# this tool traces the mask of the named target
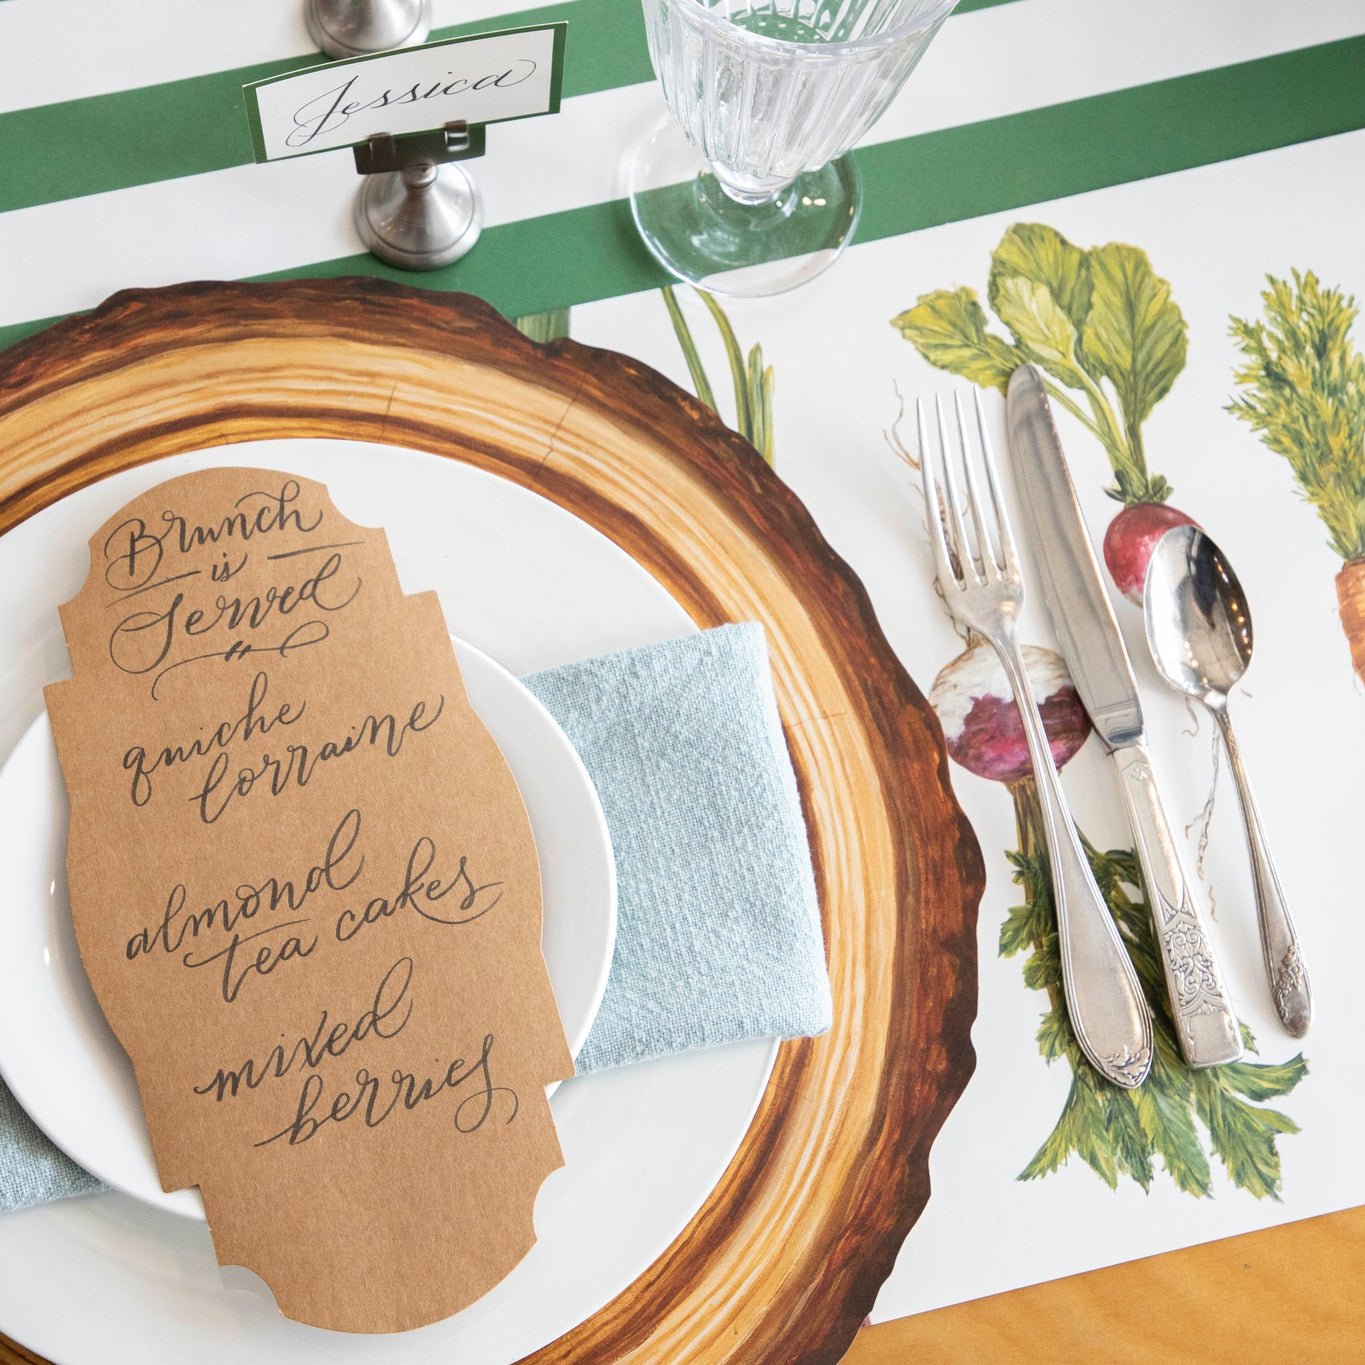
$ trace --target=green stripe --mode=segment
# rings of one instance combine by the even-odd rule
[[[0,114],[0,212],[252,163],[251,141],[240,89],[246,83],[277,77],[318,63],[314,55],[275,61],[162,84]],[[565,20],[570,22],[563,94],[567,98],[648,81],[653,76],[645,41],[640,0],[572,0],[562,3],[435,31],[432,38],[446,38]],[[1011,0],[962,0],[957,12],[989,8]]]
[[[867,191],[858,240],[866,241],[1174,172],[1365,127],[1365,36],[865,148],[855,153]],[[477,293],[512,317],[634,292],[667,282],[665,275],[639,244],[626,203],[617,201],[487,229],[472,255],[448,269],[421,275],[393,270],[364,253],[258,278],[275,279],[356,275],[385,278],[417,286]],[[47,324],[38,322],[0,329],[0,344],[6,344]]]

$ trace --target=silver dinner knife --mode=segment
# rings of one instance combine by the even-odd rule
[[[1243,1054],[1241,1036],[1208,930],[1191,891],[1159,793],[1144,740],[1144,724],[1136,680],[1100,571],[1052,417],[1041,374],[1027,364],[1014,371],[1007,390],[1007,419],[1010,453],[1029,538],[1035,549],[1040,587],[1076,689],[1114,763],[1145,880],[1179,1044],[1189,1065],[1203,1067],[1234,1061]]]

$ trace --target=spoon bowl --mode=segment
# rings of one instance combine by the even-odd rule
[[[1225,707],[1228,696],[1250,665],[1254,633],[1248,604],[1236,574],[1212,539],[1195,525],[1174,527],[1160,539],[1149,564],[1144,599],[1144,614],[1148,643],[1157,668],[1170,686],[1214,707]]]

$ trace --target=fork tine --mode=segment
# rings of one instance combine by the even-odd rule
[[[954,550],[962,581],[981,583],[983,579],[976,566],[967,532],[951,454],[951,445],[940,395],[935,395],[939,443],[943,459],[943,481],[949,512],[949,531],[955,541]]]
[[[945,538],[945,530],[941,515],[936,480],[933,470],[934,455],[929,445],[922,400],[916,399],[916,417],[920,456],[920,467],[928,530],[934,554],[937,575],[944,590],[960,585]]]
[[[970,512],[975,530],[982,570],[987,581],[997,580],[1004,568],[996,554],[983,511],[984,505],[974,468],[973,443],[968,433],[960,390],[955,390],[954,399]],[[989,477],[989,463],[987,459],[987,471]]]
[[[1012,528],[1000,489],[994,453],[987,428],[979,388],[975,393],[975,408],[988,489],[996,521],[1005,572],[1013,579],[1020,578],[1020,570]]]

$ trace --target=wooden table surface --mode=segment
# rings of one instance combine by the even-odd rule
[[[1093,1365],[1154,1360],[1199,1362],[1203,1365],[1255,1365],[1263,1361],[1365,1361],[1365,1206],[1292,1223],[863,1329],[845,1359],[846,1365],[995,1361],[1023,1365],[1085,1360]]]
[[[958,1362],[1010,1361],[1012,1365],[1051,1365],[1077,1359],[1101,1365],[1122,1362],[1199,1360],[1203,1365],[1255,1365],[1262,1361],[1365,1361],[1365,1210],[1363,1206],[862,1329],[844,1365],[954,1365]],[[45,1365],[42,1359],[0,1335],[0,1365]]]

